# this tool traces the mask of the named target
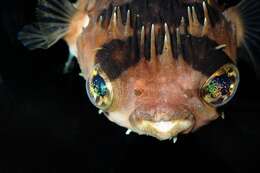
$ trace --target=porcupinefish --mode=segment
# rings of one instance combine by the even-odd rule
[[[222,115],[218,112],[218,108],[228,103],[235,94],[239,84],[239,71],[236,65],[238,54],[238,48],[244,47],[250,50],[250,41],[257,38],[257,33],[251,21],[259,19],[257,15],[260,6],[258,1],[249,0],[233,3],[229,1],[211,0],[96,0],[79,0],[73,3],[68,0],[38,0],[36,11],[38,22],[25,26],[18,35],[18,39],[27,47],[32,50],[38,48],[47,49],[61,39],[65,40],[68,45],[71,56],[68,61],[75,57],[79,65],[86,83],[86,92],[91,102],[111,121],[128,129],[127,133],[134,132],[155,137],[161,140],[170,139],[176,140],[177,135],[190,133],[216,119]],[[252,9],[256,12],[252,14]]]

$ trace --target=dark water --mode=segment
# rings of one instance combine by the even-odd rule
[[[180,137],[175,145],[169,141],[161,142],[153,138],[132,134],[126,137],[125,129],[111,123],[103,116],[99,115],[88,100],[85,90],[85,81],[78,76],[78,67],[70,74],[62,75],[63,65],[66,60],[68,52],[65,43],[61,41],[50,49],[46,50],[27,51],[16,39],[16,33],[24,24],[33,20],[33,11],[36,1],[30,0],[10,0],[8,1],[1,1],[0,22],[1,53],[0,58],[0,167],[0,173],[29,173],[84,172],[122,173],[127,172],[184,172],[188,171],[213,172],[253,172],[254,168],[258,168],[257,161],[259,155],[260,133],[260,100],[259,83],[250,64],[240,60],[239,65],[241,76],[241,84],[235,98],[225,107],[226,120],[219,119],[209,125],[202,128],[196,133]]]

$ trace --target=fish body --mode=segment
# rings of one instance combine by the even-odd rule
[[[56,43],[60,39],[64,39],[69,46],[70,52],[78,61],[83,76],[86,80],[86,88],[90,101],[104,113],[110,121],[127,128],[131,131],[152,136],[162,140],[174,138],[178,135],[192,132],[221,116],[216,109],[229,102],[236,92],[239,82],[239,72],[236,66],[238,54],[238,48],[248,43],[246,37],[251,30],[243,18],[241,7],[246,8],[253,0],[242,2],[238,5],[211,0],[205,1],[197,0],[79,0],[74,4],[66,0],[40,0],[37,9],[38,23],[25,26],[18,36],[24,45],[32,49],[41,48],[45,49]]]

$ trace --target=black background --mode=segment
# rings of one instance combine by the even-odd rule
[[[46,50],[27,51],[16,39],[16,34],[23,25],[30,22],[34,19],[34,8],[37,1],[31,0],[9,0],[1,1],[0,36],[0,121],[0,173],[35,173],[48,172],[52,173],[59,172],[102,172],[106,173],[115,172],[184,172],[188,171],[213,172],[251,172],[258,167],[260,129],[259,124],[260,108],[259,93],[260,85],[250,64],[240,60],[238,64],[241,74],[241,84],[235,98],[224,108],[226,116],[225,120],[218,119],[209,125],[202,128],[195,133],[179,137],[176,145],[169,141],[159,141],[151,137],[134,135],[125,136],[125,129],[110,122],[103,116],[98,114],[96,109],[88,100],[85,90],[85,82],[78,74],[78,66],[69,74],[62,74],[63,66],[66,60],[68,53],[67,47],[62,40],[51,48]]]

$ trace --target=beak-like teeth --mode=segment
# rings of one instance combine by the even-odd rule
[[[175,124],[172,122],[171,121],[167,122],[161,121],[163,122],[156,122],[151,125],[158,131],[161,132],[167,132],[171,130],[174,126]]]
[[[164,134],[168,133],[172,133],[176,135],[180,132],[184,131],[192,126],[192,122],[188,120],[177,120],[173,121],[162,121],[156,122],[144,121],[142,126],[151,127],[158,132]]]

